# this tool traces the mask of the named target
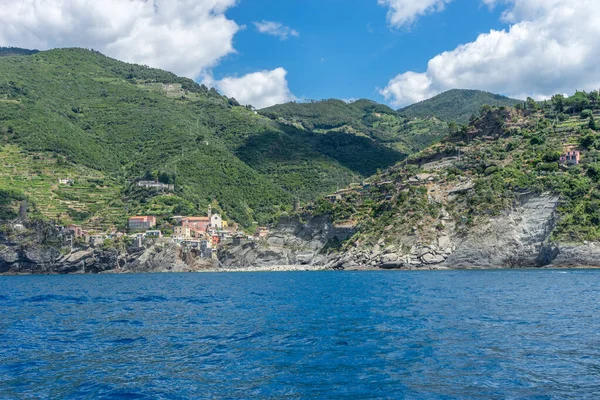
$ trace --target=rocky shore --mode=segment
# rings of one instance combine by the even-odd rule
[[[204,259],[195,251],[186,251],[179,245],[158,240],[148,242],[142,247],[128,246],[94,247],[79,243],[73,245],[58,229],[47,223],[33,221],[19,224],[9,223],[3,224],[0,233],[0,274],[41,274],[118,273],[173,272],[191,272],[216,269],[217,264],[216,260]]]
[[[456,269],[533,268],[600,268],[600,243],[556,243],[551,240],[559,198],[550,194],[521,196],[512,209],[475,227],[468,234],[456,232],[452,220],[448,219],[444,229],[435,232],[435,236],[426,240],[412,233],[393,238],[395,244],[389,244],[390,238],[383,235],[375,245],[365,246],[355,235],[357,229],[345,226],[337,226],[326,216],[285,218],[262,240],[227,246],[220,250],[218,260],[203,259],[193,251],[186,251],[179,245],[162,240],[151,241],[142,247],[97,248],[81,245],[72,247],[54,226],[39,222],[29,222],[21,229],[13,229],[10,223],[4,224],[0,233],[0,274],[127,273],[166,272],[238,272],[346,270],[433,270]],[[347,246],[340,251],[344,242]]]
[[[220,253],[221,262],[232,269],[237,268],[245,269],[277,265],[305,265],[334,270],[396,269],[415,270],[520,268],[600,268],[600,243],[559,243],[551,241],[551,234],[556,222],[556,210],[560,198],[551,194],[523,194],[510,210],[475,227],[467,234],[456,232],[453,221],[449,218],[442,231],[436,231],[435,236],[426,241],[411,232],[393,239],[395,245],[385,244],[390,240],[383,235],[375,246],[363,246],[358,239],[342,252],[330,251],[332,243],[338,243],[352,236],[353,232],[339,232],[327,217],[282,220],[266,239],[261,242],[231,247]]]

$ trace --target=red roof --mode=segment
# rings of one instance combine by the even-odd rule
[[[134,220],[133,221],[137,220],[145,222],[151,220],[155,220],[155,217],[153,216],[134,216],[129,218],[129,222],[130,221]]]
[[[192,221],[210,221],[210,218],[206,217],[184,217],[183,220]]]

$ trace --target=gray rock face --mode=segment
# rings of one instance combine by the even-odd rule
[[[488,223],[477,227],[466,237],[454,237],[457,248],[445,261],[445,265],[451,268],[490,268],[513,267],[532,267],[548,265],[552,262],[552,251],[548,252],[548,241],[555,224],[555,211],[559,200],[557,196],[547,194],[538,196],[531,195],[522,197],[519,205],[502,216],[491,219]]]
[[[443,262],[445,260],[443,256],[435,254],[429,253],[422,255],[422,260],[424,264],[439,264]]]
[[[327,257],[321,253],[325,246],[330,243],[343,241],[354,232],[349,228],[336,228],[326,216],[306,217],[305,222],[295,218],[283,218],[265,240],[260,242],[253,242],[227,248],[219,254],[221,265],[227,268],[243,268],[282,265],[322,265],[327,261]],[[357,263],[353,259],[346,262]]]
[[[26,230],[15,232],[6,232],[0,235],[0,273],[12,273],[16,274],[31,273],[44,273],[48,274],[120,272],[181,272],[211,269],[216,266],[214,261],[200,258],[199,254],[192,252],[184,252],[179,245],[161,242],[151,243],[142,249],[134,248],[119,251],[115,249],[107,250],[96,248],[86,247],[76,248],[71,251],[69,244],[59,231],[51,225],[42,223],[31,223]]]

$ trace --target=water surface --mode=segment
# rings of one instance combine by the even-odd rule
[[[370,272],[102,275],[0,277],[0,398],[112,398],[116,399],[253,398],[540,398],[597,398],[600,393],[600,270],[511,270],[507,271]]]

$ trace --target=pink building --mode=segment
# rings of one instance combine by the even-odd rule
[[[574,165],[578,165],[580,162],[580,152],[578,151],[567,151],[566,154],[560,157],[560,163],[563,164]]]
[[[181,222],[183,226],[187,226],[192,230],[201,231],[205,232],[211,223],[211,219],[208,217],[184,217]]]
[[[156,218],[153,216],[136,216],[129,218],[128,224],[130,230],[146,230],[156,226]]]

